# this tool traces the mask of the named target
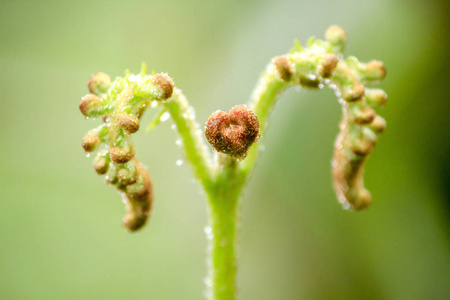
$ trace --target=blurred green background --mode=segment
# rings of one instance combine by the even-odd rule
[[[215,109],[229,110],[233,105],[246,102],[259,75],[271,58],[290,50],[296,37],[303,43],[310,36],[322,37],[327,27],[335,23],[346,29],[350,40],[346,54],[356,55],[361,61],[376,59],[384,61],[389,74],[381,86],[390,96],[382,114],[389,126],[367,164],[365,181],[374,198],[372,208],[361,213],[343,211],[337,202],[331,186],[330,163],[340,115],[340,107],[331,91],[289,91],[279,103],[271,118],[271,125],[264,139],[265,149],[245,194],[242,222],[239,280],[240,300],[336,299],[448,299],[450,292],[449,210],[450,206],[450,111],[449,8],[445,1],[330,1],[4,1],[0,3],[0,288],[0,299],[202,299],[204,290],[206,241],[204,231],[206,220],[205,201],[186,164],[178,167],[175,162],[183,157],[168,123],[149,133],[142,131],[134,137],[138,158],[148,166],[155,187],[155,208],[149,226],[137,234],[129,234],[120,228],[124,210],[120,196],[92,171],[92,158],[86,158],[81,147],[81,137],[100,121],[85,121],[78,109],[79,100],[87,93],[86,83],[92,72],[103,71],[114,77],[123,75],[125,68],[137,73],[144,60],[151,70],[168,72],[190,100],[202,124]],[[144,117],[143,125],[151,121],[151,112]]]

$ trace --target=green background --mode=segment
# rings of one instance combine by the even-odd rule
[[[265,148],[245,195],[240,243],[239,293],[242,300],[338,299],[446,299],[450,294],[449,214],[450,200],[450,109],[449,8],[444,1],[330,1],[3,1],[0,7],[0,299],[111,299],[194,300],[204,297],[206,202],[186,163],[178,167],[175,162],[183,157],[169,121],[148,134],[143,130],[134,137],[138,157],[147,166],[154,182],[155,204],[150,224],[139,233],[129,234],[120,228],[124,210],[120,196],[92,170],[92,158],[86,158],[81,147],[81,137],[99,121],[84,120],[78,109],[79,100],[87,93],[86,83],[91,73],[102,71],[114,76],[123,76],[125,68],[137,73],[143,60],[151,70],[169,73],[196,109],[198,121],[204,123],[211,112],[218,109],[229,110],[233,105],[246,102],[259,75],[271,58],[287,52],[296,37],[304,44],[308,36],[322,37],[327,27],[335,23],[346,29],[350,40],[346,54],[356,55],[361,61],[376,59],[384,61],[389,74],[381,86],[390,96],[382,113],[389,125],[367,164],[365,182],[375,199],[370,209],[361,213],[343,211],[337,202],[331,186],[330,162],[340,117],[340,107],[331,91],[289,91],[278,104],[263,142]],[[155,112],[148,112],[142,123],[147,124]]]

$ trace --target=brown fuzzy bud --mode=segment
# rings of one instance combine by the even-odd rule
[[[324,78],[329,78],[332,74],[333,70],[338,66],[339,60],[337,56],[334,54],[330,53],[325,55],[323,59],[320,67],[319,74]]]
[[[245,157],[250,146],[256,141],[259,136],[259,123],[257,117],[250,109],[243,105],[239,105],[232,108],[228,114],[222,111],[216,111],[210,116],[205,126],[205,134],[208,141],[216,151],[230,155],[236,158],[245,158]]]
[[[346,32],[340,27],[335,25],[330,27],[329,27],[325,34],[325,37],[328,42],[338,50],[342,52],[345,48],[347,43],[347,36]]]
[[[278,56],[280,57],[276,57],[273,61],[273,64],[275,67],[277,74],[280,79],[284,81],[288,81],[292,78],[293,72],[293,67],[287,57],[283,56]]]
[[[159,98],[157,99],[160,100],[165,100],[169,99],[172,95],[174,87],[174,84],[172,80],[168,75],[160,73],[155,75],[152,80],[152,84],[159,88],[161,93]]]
[[[110,150],[110,157],[112,161],[119,164],[123,164],[131,160],[134,156],[134,148],[132,147],[123,148],[117,147],[112,147]]]
[[[126,132],[131,134],[136,132],[139,130],[140,124],[139,120],[137,117],[123,113],[118,116],[117,119],[119,126]]]
[[[80,103],[79,108],[82,114],[86,117],[96,116],[96,110],[100,109],[101,104],[100,99],[97,95],[89,94],[82,98],[81,102]]]
[[[103,154],[100,154],[100,153],[94,158],[93,165],[94,169],[97,174],[101,175],[105,174],[108,170],[109,165],[109,161],[108,157]]]
[[[90,78],[88,82],[88,88],[91,93],[96,95],[100,95],[106,93],[110,87],[111,85],[111,81],[110,77],[107,74],[100,72],[96,73],[94,73]]]
[[[372,106],[376,108],[380,108],[384,106],[387,100],[387,95],[383,90],[379,89],[368,89],[366,92],[365,98],[367,103]]]
[[[90,132],[83,137],[82,146],[86,153],[90,153],[95,150],[95,148],[99,145],[101,141],[99,136],[91,132]]]
[[[345,92],[343,96],[344,100],[348,102],[354,102],[360,100],[364,97],[365,93],[365,89],[364,85],[360,83],[356,83],[353,87]]]
[[[358,105],[353,108],[351,112],[353,116],[354,122],[357,124],[362,125],[371,123],[374,119],[376,115],[376,114],[375,110],[370,107],[366,106],[362,107]]]
[[[387,71],[384,65],[381,61],[376,61],[374,60],[369,62],[365,65],[365,69],[363,71],[363,76],[364,80],[369,81],[378,81],[384,79],[387,73]]]
[[[384,132],[386,127],[386,121],[381,117],[377,115],[369,126],[369,128],[375,132],[375,133],[379,134]]]

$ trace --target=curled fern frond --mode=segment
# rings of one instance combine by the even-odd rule
[[[147,75],[132,75],[128,74],[123,78],[118,78],[112,82],[109,76],[103,73],[94,73],[88,83],[90,94],[82,98],[79,108],[82,114],[87,118],[102,117],[103,124],[89,132],[83,137],[82,147],[88,154],[97,151],[93,164],[94,170],[100,175],[104,175],[106,183],[116,187],[123,197],[127,210],[123,225],[128,231],[135,231],[141,228],[146,222],[151,212],[153,197],[153,191],[151,179],[147,171],[135,157],[135,151],[131,136],[140,129],[140,119],[146,109],[150,106],[152,101],[160,101],[169,99],[173,91],[173,80],[165,74]]]
[[[377,115],[377,110],[384,106],[387,98],[386,94],[383,90],[370,88],[386,77],[386,70],[382,62],[376,60],[361,64],[355,56],[344,59],[343,52],[348,40],[346,32],[338,26],[330,26],[325,35],[325,40],[310,38],[306,47],[302,47],[297,40],[296,45],[288,54],[274,58],[263,74],[254,92],[251,107],[258,117],[263,135],[267,125],[267,119],[276,102],[283,91],[292,86],[299,86],[310,89],[320,89],[327,86],[334,90],[342,106],[343,116],[340,126],[340,133],[335,143],[335,150],[332,167],[334,186],[338,198],[345,208],[360,210],[367,207],[371,201],[370,193],[363,186],[363,170],[366,159],[372,150],[386,125],[384,119]],[[246,172],[250,172],[257,156],[256,148],[250,155],[251,159],[247,163]]]
[[[250,109],[243,105],[237,105],[230,110],[229,114],[219,110],[213,113],[209,118],[205,126],[205,134],[208,141],[215,150],[229,155],[238,159],[243,159],[247,154],[249,147],[256,141],[259,136],[260,131],[258,119],[254,113]]]

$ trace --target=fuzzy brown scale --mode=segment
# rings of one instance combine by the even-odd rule
[[[238,159],[242,159],[246,157],[249,147],[258,139],[260,132],[258,118],[250,109],[243,105],[237,105],[230,110],[229,114],[222,111],[216,111],[210,116],[205,126],[205,135],[208,141],[216,151],[227,154]]]

